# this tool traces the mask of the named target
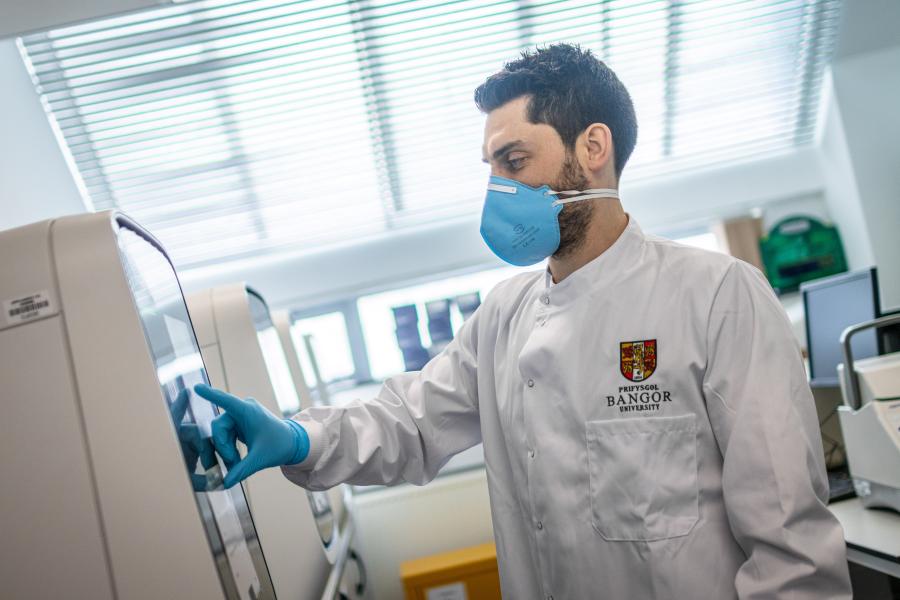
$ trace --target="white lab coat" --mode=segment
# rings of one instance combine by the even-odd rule
[[[724,600],[728,598],[814,600],[851,597],[842,528],[826,507],[827,485],[819,426],[798,347],[780,303],[759,271],[740,260],[645,235],[633,219],[612,248],[555,286],[544,272],[523,274],[498,285],[449,346],[420,372],[403,374],[386,381],[377,398],[342,408],[310,408],[295,417],[310,433],[312,451],[304,463],[283,470],[293,482],[311,489],[325,489],[344,481],[359,484],[427,483],[451,456],[482,441],[504,598]],[[657,360],[623,361],[621,343],[641,342],[644,356],[655,339]]]

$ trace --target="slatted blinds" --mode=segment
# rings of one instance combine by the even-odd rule
[[[591,49],[615,69],[634,97],[640,130],[637,148],[625,174],[632,179],[752,157],[807,144],[812,140],[822,75],[833,46],[839,9],[838,0],[479,0],[204,0],[62,28],[20,39],[24,57],[95,209],[120,208],[159,236],[181,268],[275,251],[361,241],[400,229],[476,215],[488,173],[481,161],[483,119],[471,101],[474,88],[524,48],[565,40]]]

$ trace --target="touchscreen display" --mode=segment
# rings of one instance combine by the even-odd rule
[[[158,247],[123,221],[120,225],[118,240],[123,265],[155,364],[160,386],[179,441],[188,475],[226,596],[233,599],[274,598],[271,582],[242,487],[237,486],[225,491],[222,482],[226,468],[214,451],[210,438],[210,424],[218,411],[212,404],[193,393],[193,385],[208,381],[198,346],[174,269]]]

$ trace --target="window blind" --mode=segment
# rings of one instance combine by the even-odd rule
[[[481,162],[483,119],[471,101],[474,88],[524,48],[564,41],[588,47],[615,70],[633,95],[639,124],[638,144],[625,175],[633,179],[769,154],[811,143],[824,68],[832,53],[840,5],[836,0],[394,0],[202,0],[57,29],[20,38],[20,46],[37,89],[95,209],[119,208],[156,233],[181,269],[282,250],[361,242],[375,235],[477,214],[488,172]]]

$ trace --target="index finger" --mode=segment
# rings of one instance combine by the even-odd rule
[[[236,396],[214,388],[204,384],[198,384],[194,386],[194,390],[197,394],[219,407],[229,412],[233,412],[237,413],[241,412],[244,407],[244,401]]]

